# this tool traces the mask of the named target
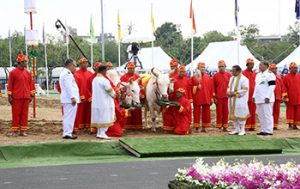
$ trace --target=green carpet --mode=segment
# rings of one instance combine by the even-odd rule
[[[0,168],[30,167],[58,165],[81,164],[116,162],[154,160],[165,158],[172,159],[195,156],[240,155],[255,154],[276,153],[280,153],[282,148],[283,154],[300,154],[300,138],[259,138],[254,136],[236,137],[232,136],[214,137],[195,137],[187,136],[185,137],[153,138],[119,139],[122,141],[132,143],[133,147],[137,146],[141,150],[143,157],[151,157],[149,158],[137,158],[124,149],[118,142],[83,142],[75,141],[48,143],[44,143],[20,145],[0,145]]]
[[[0,146],[0,168],[15,167],[39,166],[48,165],[62,165],[67,164],[88,163],[112,161],[119,161],[123,159],[129,160],[134,158],[116,142],[108,142],[104,143],[98,142],[55,142],[53,143],[30,144],[22,145],[14,145]]]
[[[160,137],[152,138],[128,138],[120,139],[119,141],[122,146],[130,152],[138,157],[160,157],[183,156],[198,156],[227,155],[238,155],[261,154],[273,154],[282,152],[281,146],[275,145],[271,142],[260,138],[255,136],[216,136],[212,137],[174,137],[164,138]]]

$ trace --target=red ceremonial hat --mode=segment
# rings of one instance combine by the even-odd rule
[[[226,64],[224,60],[220,60],[219,62],[218,60],[218,66],[225,65],[226,67]]]
[[[136,66],[134,62],[128,62],[127,64],[127,68],[135,68]]]
[[[181,88],[178,88],[177,91],[178,92],[185,94],[185,89]]]
[[[79,62],[80,64],[85,62],[89,62],[88,61],[85,57],[81,57],[83,58],[80,58]]]
[[[198,65],[198,67],[206,67],[206,64],[202,62],[199,62]]]
[[[106,62],[105,65],[107,67],[113,67],[113,66],[112,62]]]
[[[254,65],[254,60],[252,58],[248,58],[246,61],[247,65],[249,63],[253,63]]]
[[[22,54],[19,54],[16,59],[16,62],[19,62],[17,63],[28,60],[26,55]]]
[[[93,66],[94,70],[95,69],[101,66],[101,62],[95,62]]]
[[[296,68],[299,66],[294,62],[291,62],[289,66],[289,68],[297,67]]]
[[[269,67],[270,69],[275,68],[277,68],[277,65],[274,63],[270,64]]]
[[[185,68],[185,66],[181,65],[180,65],[178,69],[180,71],[186,71]]]
[[[170,66],[178,66],[178,60],[174,59],[173,58],[170,62]]]

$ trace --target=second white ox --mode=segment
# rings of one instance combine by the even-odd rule
[[[140,87],[138,83],[143,78],[137,79],[139,80],[132,81],[132,80],[127,83],[126,82],[122,82],[120,81],[120,77],[116,70],[112,69],[107,71],[107,77],[111,80],[114,85],[120,87],[123,92],[121,95],[120,103],[126,106],[128,106],[140,104]]]
[[[174,80],[170,79],[168,73],[164,74],[162,73],[158,70],[152,67],[151,72],[151,78],[150,78],[146,87],[146,97],[147,105],[149,109],[152,123],[152,131],[156,131],[156,120],[157,114],[161,111],[161,107],[156,103],[157,100],[166,99],[168,99],[168,90],[173,91],[174,85]],[[145,116],[146,122],[147,125],[147,116]]]

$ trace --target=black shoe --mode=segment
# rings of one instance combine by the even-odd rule
[[[264,133],[267,135],[273,135],[273,133]]]
[[[78,137],[73,135],[73,136],[66,135],[66,136],[61,137],[64,139],[70,139],[74,140],[78,138]]]
[[[267,133],[261,132],[259,133],[256,134],[258,135],[265,135]]]

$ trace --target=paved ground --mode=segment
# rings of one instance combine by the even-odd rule
[[[119,163],[106,163],[83,165],[76,165],[60,166],[46,167],[28,168],[6,169],[0,169],[0,188],[4,189],[78,189],[137,189],[165,189],[169,180],[173,179],[177,169],[190,166],[195,160],[195,158],[188,159],[164,160],[149,160],[133,162]],[[300,164],[300,155],[287,155],[285,156],[260,156],[255,158],[265,162],[271,160],[277,163],[284,163],[289,160],[293,160]],[[247,162],[253,159],[255,156],[246,156],[242,157],[228,157],[224,160],[231,162],[241,159]],[[218,157],[214,158],[205,158],[205,162],[210,163],[218,161],[221,158]]]

